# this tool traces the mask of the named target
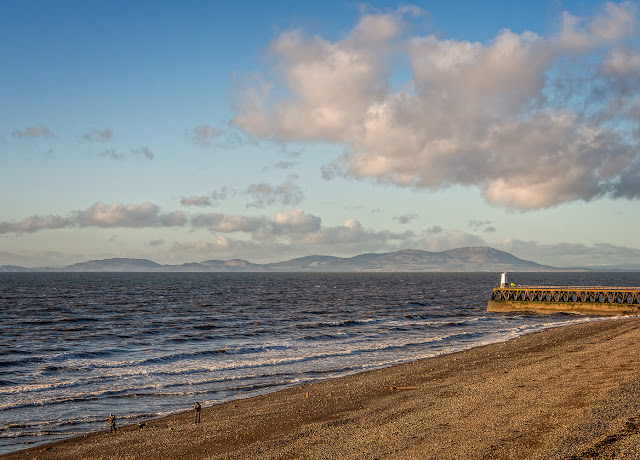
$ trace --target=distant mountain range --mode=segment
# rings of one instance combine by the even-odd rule
[[[383,254],[369,253],[348,258],[314,255],[275,263],[255,264],[239,259],[227,260],[211,260],[173,265],[164,265],[145,259],[116,258],[78,263],[62,268],[51,268],[47,267],[29,268],[8,265],[0,266],[0,272],[185,272],[333,272],[446,271],[450,272],[471,271],[556,271],[564,270],[556,267],[547,266],[518,258],[508,253],[487,246],[461,248],[438,252],[406,249]]]

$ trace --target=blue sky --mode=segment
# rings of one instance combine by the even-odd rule
[[[0,157],[0,265],[59,266],[86,260],[119,257],[147,258],[162,263],[241,258],[260,263],[314,254],[345,256],[409,248],[437,251],[466,246],[488,245],[537,262],[559,266],[640,267],[638,198],[640,194],[640,55],[637,2],[551,1],[533,2],[464,1],[399,3],[387,2],[221,2],[5,1],[0,3]]]

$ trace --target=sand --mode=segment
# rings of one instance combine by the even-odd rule
[[[545,330],[505,342],[318,383],[301,386],[261,396],[203,408],[201,424],[195,424],[192,411],[150,421],[142,430],[137,425],[121,427],[116,434],[109,433],[106,420],[104,431],[1,456],[2,459],[27,458],[58,459],[102,458],[107,459],[336,459],[545,459],[640,458],[640,317],[598,321]]]

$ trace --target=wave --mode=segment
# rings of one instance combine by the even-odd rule
[[[118,368],[136,366],[144,366],[206,357],[226,354],[239,355],[265,352],[271,350],[287,348],[275,345],[269,346],[258,345],[252,346],[226,347],[209,350],[202,350],[164,355],[146,359],[126,361],[103,361],[99,359],[121,354],[123,349],[114,349],[91,352],[86,351],[80,352],[70,352],[53,355],[40,355],[11,360],[0,361],[0,367],[13,367],[25,364],[45,364],[38,369],[40,374],[47,374],[69,370],[75,371],[107,368]]]
[[[241,376],[230,377],[226,375],[213,379],[207,377],[212,372],[236,372],[303,364],[310,366],[310,363],[339,357],[374,355],[391,351],[408,350],[420,347],[440,347],[443,343],[476,341],[485,335],[491,337],[490,341],[499,341],[502,336],[510,337],[556,324],[552,322],[533,325],[522,325],[496,330],[459,330],[459,322],[448,322],[450,330],[417,339],[406,337],[381,342],[372,337],[367,337],[326,334],[319,336],[301,336],[299,345],[266,345],[254,347],[245,346],[223,349],[204,350],[186,353],[179,353],[147,359],[124,362],[89,363],[84,370],[83,377],[72,381],[60,381],[50,383],[7,385],[0,391],[0,396],[9,396],[21,393],[30,394],[66,391],[78,387],[88,387],[111,384],[116,382],[130,386],[129,390],[133,390],[133,381],[165,380],[167,385],[175,385],[172,379],[183,377],[191,379],[198,375],[206,376],[205,381],[209,383],[218,382],[229,382],[236,378],[245,378]],[[121,391],[97,393],[101,397],[120,395]],[[326,348],[326,340],[334,340],[339,347]],[[301,345],[306,342],[310,343],[319,342],[319,346],[310,347]],[[212,361],[201,361],[208,357],[226,358]],[[369,365],[369,359],[364,359],[363,363]],[[101,375],[91,375],[97,370]],[[50,366],[49,370],[54,371],[56,367]],[[65,402],[67,395],[59,400]],[[443,328],[445,322],[438,325]],[[148,390],[148,386],[139,388]],[[188,384],[199,384],[192,381]]]
[[[77,431],[55,430],[38,430],[34,431],[26,431],[4,432],[0,431],[0,439],[17,439],[22,438],[43,437],[62,436],[67,437],[84,435],[88,431]]]
[[[18,401],[12,403],[0,404],[0,412],[23,408],[45,406],[101,400],[109,398],[131,398],[148,397],[185,396],[184,392],[159,392],[156,386],[151,385],[135,388],[111,389],[107,389],[69,395],[54,396],[37,400]]]
[[[0,411],[92,401],[116,398],[120,399],[182,397],[198,395],[211,395],[213,391],[220,391],[230,395],[257,391],[282,385],[287,382],[312,379],[323,374],[342,374],[373,367],[380,367],[422,357],[432,356],[449,351],[455,351],[471,346],[505,340],[524,333],[558,324],[551,322],[532,325],[521,325],[490,333],[479,331],[464,331],[415,340],[403,340],[381,344],[371,341],[354,348],[348,349],[311,353],[295,356],[267,357],[242,363],[230,362],[226,365],[208,367],[201,369],[178,369],[142,374],[134,372],[124,376],[120,375],[120,382],[126,388],[108,389],[47,397],[37,400],[12,401],[0,406]],[[390,352],[399,357],[389,360],[379,359],[354,365],[344,360],[342,366],[325,368],[308,365],[311,363],[329,359],[375,353],[381,356],[389,356]],[[22,387],[13,391],[0,393],[6,395],[18,393],[27,396],[31,391],[67,390],[77,386],[87,388],[93,387],[87,381],[30,388]],[[274,372],[252,373],[227,377],[211,377],[209,373],[224,370],[258,369],[261,368],[274,368]],[[151,385],[143,383],[150,377],[171,376],[192,376],[199,373],[204,373],[201,379],[170,382],[160,379],[165,382]],[[292,364],[308,364],[294,373],[281,371]],[[426,351],[417,355],[407,352],[413,349]],[[584,321],[583,319],[574,319],[560,324]],[[404,349],[404,353],[394,353]],[[432,346],[439,343],[437,349]],[[135,386],[135,382],[143,384]],[[137,377],[147,377],[141,380]]]
[[[123,374],[118,370],[112,375],[102,375],[94,377],[93,382],[87,380],[30,386],[24,385],[0,392],[3,396],[22,395],[30,401],[20,400],[0,405],[0,411],[22,408],[110,398],[126,398],[162,396],[183,396],[189,392],[181,392],[167,391],[171,388],[199,385],[199,381],[175,382],[168,382],[161,377],[174,376],[191,377],[196,374],[203,374],[202,384],[218,383],[227,389],[244,390],[256,389],[257,382],[269,375],[276,376],[283,372],[265,373],[252,372],[250,376],[223,377],[211,379],[207,374],[213,372],[251,370],[288,366],[296,364],[307,364],[302,372],[311,369],[309,363],[336,358],[381,353],[418,347],[423,347],[428,344],[466,339],[481,336],[482,332],[467,331],[453,334],[446,334],[418,340],[399,340],[394,342],[382,343],[371,340],[354,344],[351,348],[332,350],[307,348],[292,355],[273,356],[268,354],[259,359],[253,359],[246,361],[232,361],[185,369],[159,369],[144,373],[143,368],[150,360],[141,361],[129,374]],[[97,384],[108,385],[116,382],[125,387],[118,389],[109,388],[90,392],[82,392],[71,394],[50,395],[52,391],[65,391],[77,388],[92,388]],[[253,382],[239,387],[229,384],[234,380],[238,382],[243,381]],[[180,354],[192,358],[209,354],[201,353]],[[264,350],[282,348],[291,351],[286,347],[259,347]],[[147,384],[155,378],[165,383]],[[32,398],[35,393],[44,394],[43,398]],[[344,365],[332,371],[344,371]],[[176,355],[172,355],[166,358],[172,360]]]
[[[179,361],[186,360],[197,359],[210,356],[225,355],[242,355],[266,352],[273,350],[286,350],[287,346],[271,345],[259,345],[255,346],[248,346],[228,347],[210,350],[202,350],[191,352],[186,352],[173,354],[131,362],[130,365],[135,366],[144,366],[154,364]]]
[[[374,322],[381,321],[380,319],[370,318],[360,320],[354,320],[350,319],[338,321],[329,321],[313,323],[309,323],[295,324],[294,327],[298,329],[308,329],[329,328],[348,327],[352,327],[360,325]]]
[[[305,335],[301,337],[302,340],[307,341],[322,341],[339,340],[343,340],[354,336],[356,334],[352,334],[344,332],[345,333],[330,334],[326,333],[315,335]]]
[[[92,414],[84,417],[64,420],[41,420],[36,422],[14,423],[10,423],[6,425],[0,425],[0,438],[8,439],[24,437],[57,435],[74,436],[86,434],[88,430],[80,431],[76,431],[70,430],[70,427],[85,427],[88,425],[103,425],[106,420],[105,414]],[[146,420],[163,415],[162,413],[137,413],[135,414],[123,414],[117,416],[121,421],[132,422],[139,420]]]
[[[30,356],[22,358],[10,360],[0,360],[0,368],[16,366],[26,364],[36,364],[54,362],[58,363],[75,360],[93,360],[99,358],[111,356],[121,351],[120,349],[107,349],[98,351],[65,352],[51,355],[49,354]]]

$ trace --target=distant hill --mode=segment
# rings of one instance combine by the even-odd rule
[[[145,259],[115,258],[110,259],[96,260],[73,264],[58,271],[87,272],[142,272],[155,271],[162,267],[162,265],[152,261]]]
[[[338,257],[328,256],[321,256],[316,255],[312,256],[309,256],[298,258],[283,262],[266,264],[264,265],[267,269],[279,271],[324,271],[326,268],[334,266],[339,261],[345,260]]]
[[[387,253],[371,253],[359,255],[349,258],[316,255],[303,257],[275,263],[255,264],[239,259],[227,260],[211,260],[174,265],[162,265],[146,259],[117,258],[84,262],[75,264],[62,268],[28,268],[4,265],[0,267],[0,272],[41,271],[86,272],[308,272],[417,271],[555,271],[563,270],[556,267],[547,266],[518,258],[508,253],[487,246],[461,248],[439,252],[432,252],[408,249]]]
[[[2,265],[4,266],[0,266],[0,272],[27,272],[32,271],[31,269],[19,266],[11,265]]]
[[[299,259],[267,265],[271,270],[286,271],[499,271],[503,270],[516,271],[558,270],[554,267],[544,266],[533,262],[520,259],[508,253],[487,247],[471,247],[439,252],[432,252],[410,249],[380,254],[372,253],[346,258],[319,256],[311,256]]]
[[[254,264],[241,259],[233,259],[228,261],[218,260],[209,260],[197,263],[186,263],[178,266],[172,265],[165,265],[158,271],[195,271],[199,272],[204,271],[224,272],[231,271],[243,271],[247,272],[254,271],[263,271],[262,266],[258,264]]]

